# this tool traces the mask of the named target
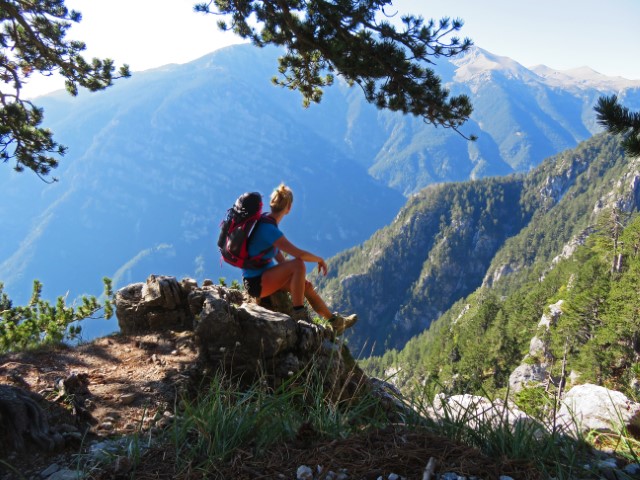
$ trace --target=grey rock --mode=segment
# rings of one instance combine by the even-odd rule
[[[299,466],[296,472],[296,479],[299,480],[313,480],[313,470],[309,467],[305,465],[300,465],[302,466]]]
[[[570,433],[575,434],[579,431],[584,432],[593,431],[617,431],[621,428],[640,428],[640,404],[632,401],[620,392],[607,389],[603,387],[591,384],[574,386],[565,396],[558,414],[557,423]]]
[[[447,472],[440,475],[440,480],[466,480],[466,477],[456,474],[458,473],[451,472]]]
[[[528,385],[541,383],[545,381],[548,375],[549,362],[552,360],[548,350],[548,341],[544,340],[544,333],[556,324],[562,312],[563,299],[559,301],[548,306],[548,311],[543,314],[538,324],[538,329],[544,331],[540,336],[536,335],[531,339],[528,353],[523,360],[523,363],[516,368],[511,374],[509,380],[510,390],[514,393],[518,392]],[[534,358],[535,364],[529,361]]]
[[[562,306],[564,302],[563,300],[560,300],[554,304],[549,305],[549,313],[544,313],[541,318],[538,324],[538,328],[544,327],[548,329],[549,327],[554,326],[559,318],[562,314]]]
[[[134,393],[128,393],[126,394],[122,394],[119,398],[120,402],[124,405],[128,405],[132,403],[133,403],[136,398],[137,395]]]
[[[237,308],[239,328],[244,332],[242,343],[245,348],[253,349],[253,352],[261,352],[265,357],[270,358],[293,348],[299,339],[298,334],[299,330],[296,323],[290,316],[277,312],[273,312],[257,305],[244,304]]]
[[[181,285],[185,284],[189,289],[194,286],[187,280],[180,284],[174,277],[150,275],[145,283],[137,283],[126,286],[117,291],[115,295],[116,314],[120,330],[126,334],[132,334],[153,331],[174,330],[178,331],[193,328],[193,317],[187,301],[188,293]]]
[[[57,383],[57,387],[60,391],[62,393],[69,395],[88,395],[90,392],[88,388],[90,382],[89,377],[86,373],[77,374],[73,373],[64,379],[60,379]]]
[[[602,469],[603,468],[616,469],[618,466],[616,460],[613,458],[609,457],[598,461],[597,466],[597,467]]]
[[[157,306],[163,306],[165,309],[172,310],[182,303],[182,291],[179,284],[174,277],[157,276],[151,275],[143,286],[141,293],[144,304],[150,307]]]
[[[198,288],[198,285],[196,280],[191,278],[183,278],[180,282],[180,286],[182,290],[188,294],[189,293],[194,290]]]
[[[546,364],[530,364],[524,363],[515,368],[509,377],[509,385],[512,392],[516,393],[523,389],[526,386],[532,384],[538,384],[543,382],[547,378],[548,372]]]
[[[111,422],[102,422],[97,428],[100,430],[110,431],[114,429],[114,424]]]
[[[324,331],[321,332],[320,328],[324,328],[309,322],[301,321],[297,322],[298,345],[300,349],[308,351],[315,351],[319,349],[323,342],[324,338]]]
[[[523,424],[535,429],[540,429],[542,434],[542,427],[533,419],[510,402],[506,404],[500,399],[491,401],[483,397],[467,394],[450,396],[440,393],[434,397],[433,407],[437,416],[442,419],[446,418],[455,421],[464,421],[470,428],[475,429],[484,425],[501,426],[505,423],[514,428],[519,424]]]
[[[275,372],[277,376],[283,379],[291,377],[301,370],[303,366],[299,358],[292,352],[287,352],[282,358],[276,367]]]
[[[103,462],[112,458],[121,451],[126,440],[125,438],[118,440],[107,440],[93,444],[89,449],[88,458],[90,461],[97,462]]]
[[[532,357],[538,357],[544,355],[546,350],[546,344],[543,340],[536,336],[535,336],[530,340],[529,355]]]
[[[400,421],[415,415],[415,411],[403,401],[403,396],[399,389],[389,382],[374,377],[369,379],[373,388],[372,393],[380,400],[380,404],[384,407],[387,413],[391,417],[395,415],[399,416],[396,420]],[[436,415],[432,414],[431,417]]]

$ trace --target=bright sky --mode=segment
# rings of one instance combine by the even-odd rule
[[[463,18],[465,24],[460,35],[470,37],[476,45],[495,54],[510,57],[528,68],[541,63],[559,70],[588,66],[605,75],[640,79],[639,49],[640,45],[640,0],[446,0],[395,0],[388,12],[413,13],[436,19],[446,16]],[[118,66],[127,62],[134,72],[148,69],[171,63],[186,63],[217,49],[241,41],[233,33],[218,31],[216,16],[193,13],[192,6],[199,0],[67,0],[67,6],[84,14],[82,22],[71,27],[68,36],[73,39],[81,39],[87,43],[86,57],[113,58]],[[23,92],[33,96],[64,87],[61,80],[52,78],[38,78],[34,76]]]

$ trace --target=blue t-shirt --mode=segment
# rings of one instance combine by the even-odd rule
[[[250,256],[256,256],[261,252],[271,247],[283,234],[279,229],[277,225],[264,222],[259,222],[252,233],[248,246],[248,252]],[[242,269],[242,276],[245,278],[250,278],[258,276],[268,269],[276,265],[275,257],[280,250],[275,247],[262,258],[270,260],[268,264],[261,268],[257,269]]]

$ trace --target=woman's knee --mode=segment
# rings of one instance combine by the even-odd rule
[[[304,261],[299,258],[295,258],[291,260],[294,270],[300,272],[306,273],[306,265]]]

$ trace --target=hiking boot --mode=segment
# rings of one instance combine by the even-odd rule
[[[337,313],[333,313],[333,315],[328,320],[334,331],[336,335],[341,335],[346,329],[351,327],[357,322],[358,318],[356,314],[354,314],[347,316],[343,316]]]
[[[311,319],[306,308],[304,308],[296,311],[295,308],[291,314],[291,318],[297,322],[298,321],[303,321],[311,323]]]

